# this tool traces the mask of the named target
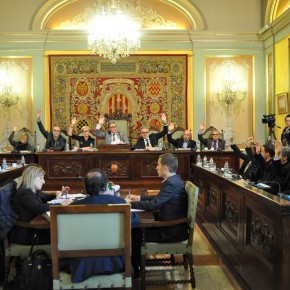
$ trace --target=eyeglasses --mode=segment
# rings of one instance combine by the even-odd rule
[[[215,135],[219,135],[217,134],[211,134],[214,136]]]
[[[142,134],[149,133],[149,131],[144,131],[146,132],[141,132]]]
[[[117,128],[117,126],[111,126],[108,128]]]
[[[89,130],[83,130],[83,132],[89,132]]]
[[[55,132],[60,132],[60,130],[52,130]]]

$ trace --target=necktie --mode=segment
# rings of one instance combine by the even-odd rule
[[[146,147],[149,147],[149,142],[147,138],[145,143],[146,145]]]
[[[113,133],[113,141],[116,141],[115,133]]]
[[[218,141],[214,140],[214,150],[217,150],[217,142]]]

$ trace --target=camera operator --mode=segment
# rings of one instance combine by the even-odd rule
[[[288,114],[285,118],[285,122],[286,126],[283,130],[282,134],[281,135],[281,141],[284,146],[290,146],[290,114]]]

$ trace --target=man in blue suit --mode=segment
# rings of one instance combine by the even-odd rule
[[[174,128],[174,123],[170,123],[168,127],[167,140],[168,138],[169,143],[173,144],[176,148],[186,148],[192,150],[196,150],[196,143],[193,139],[192,141],[192,134],[189,130],[185,130],[183,134],[183,138],[179,138],[175,139],[172,138],[172,132]]]
[[[137,209],[142,209],[147,211],[156,212],[154,216],[156,220],[165,221],[183,218],[187,216],[187,206],[188,202],[186,193],[184,183],[180,176],[176,173],[178,166],[178,160],[176,156],[170,153],[166,153],[159,156],[157,167],[158,174],[163,180],[159,193],[155,196],[141,195],[143,196],[131,195],[127,196],[126,200],[131,203],[132,208]],[[163,243],[183,241],[188,238],[188,228],[187,224],[183,224],[179,225],[176,225],[169,228],[153,228],[146,230],[145,236],[145,240],[149,242],[156,242]],[[141,234],[138,235],[134,229],[134,236],[132,240],[132,263],[134,267],[134,272],[137,273],[141,262]]]
[[[68,270],[71,274],[71,278],[74,283],[80,282],[85,280],[95,275],[110,274],[120,272],[124,270],[124,259],[121,255],[121,257],[100,257],[76,258],[70,259],[67,265],[64,261],[63,265],[70,268]],[[104,171],[100,169],[92,169],[87,173],[84,181],[86,190],[88,196],[81,200],[77,201],[71,204],[77,205],[98,204],[123,204],[127,202],[124,199],[110,194],[105,194],[109,189],[109,182],[107,177]],[[131,226],[138,224],[140,220],[139,216],[135,213],[131,213]]]

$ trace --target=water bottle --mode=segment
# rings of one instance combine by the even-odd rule
[[[196,146],[197,146],[196,150],[199,151],[200,151],[200,142],[198,141]]]
[[[93,145],[94,144],[90,143],[90,151],[93,151],[94,149]]]
[[[3,158],[2,165],[2,170],[5,171],[7,170],[7,165],[6,158]]]
[[[203,159],[203,167],[207,167],[207,159],[206,154]]]
[[[37,148],[36,151],[39,152],[40,152],[40,148],[39,144],[37,144]]]
[[[224,175],[228,175],[229,173],[229,164],[227,160],[226,159],[224,166]]]
[[[66,147],[66,151],[70,151],[69,144],[67,142]]]
[[[197,165],[200,165],[202,163],[200,155],[198,153],[197,158]]]
[[[158,149],[160,150],[164,149],[162,147],[162,141],[160,139],[158,142]]]
[[[21,160],[21,165],[23,165],[24,167],[25,163],[25,159],[24,155],[22,155]]]

